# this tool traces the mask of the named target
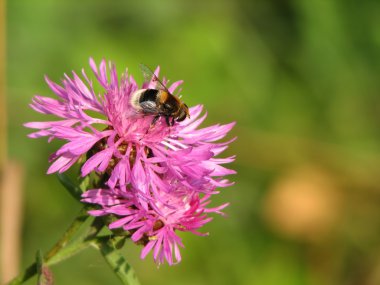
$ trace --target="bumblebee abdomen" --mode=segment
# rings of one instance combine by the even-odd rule
[[[153,89],[146,89],[145,91],[141,93],[139,100],[139,103],[145,102],[147,101],[151,101],[156,102],[157,96],[159,92],[159,90]]]

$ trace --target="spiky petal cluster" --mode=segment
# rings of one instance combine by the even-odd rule
[[[170,265],[179,262],[181,258],[178,246],[182,246],[181,239],[176,235],[176,230],[198,233],[198,229],[211,220],[207,213],[219,213],[227,204],[214,208],[207,208],[211,195],[218,193],[215,187],[225,187],[232,184],[223,176],[235,173],[221,165],[233,161],[235,157],[215,158],[227,148],[230,142],[216,142],[226,136],[235,123],[216,125],[204,128],[198,128],[207,115],[200,116],[202,112],[202,105],[190,108],[190,118],[171,127],[161,118],[151,127],[152,116],[146,116],[135,111],[130,103],[131,95],[139,88],[132,76],[128,76],[126,71],[119,79],[114,65],[110,63],[108,69],[104,59],[98,68],[91,58],[90,66],[98,82],[104,90],[101,94],[95,93],[92,82],[82,69],[83,81],[74,71],[71,77],[65,75],[61,86],[45,78],[51,90],[60,98],[56,99],[39,96],[34,97],[31,107],[38,112],[57,116],[61,120],[45,122],[32,122],[24,125],[39,130],[29,135],[32,139],[47,136],[50,140],[57,138],[67,142],[52,155],[48,173],[63,172],[67,170],[82,157],[87,158],[81,168],[82,177],[94,172],[105,178],[102,188],[88,190],[83,195],[82,201],[99,205],[100,209],[89,212],[95,216],[108,215],[113,214],[117,220],[109,225],[110,229],[121,228],[132,233],[132,240],[145,245],[141,255],[143,259],[152,249],[155,262],[162,263],[166,260]],[[168,90],[173,94],[183,81],[179,81],[169,85]],[[142,88],[153,88],[154,81],[143,83]],[[159,68],[154,72],[158,76]]]

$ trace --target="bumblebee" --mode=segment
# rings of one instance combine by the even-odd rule
[[[173,126],[175,122],[182,122],[186,117],[190,117],[188,106],[181,101],[178,97],[170,93],[169,91],[153,72],[146,66],[140,63],[140,68],[144,76],[145,82],[152,82],[156,85],[151,89],[142,89],[138,90],[132,94],[130,104],[138,112],[148,115],[154,115],[151,125],[154,125],[160,117],[164,117],[168,126]]]

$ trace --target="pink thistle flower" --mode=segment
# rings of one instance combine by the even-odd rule
[[[233,161],[234,157],[220,158],[216,157],[226,149],[232,140],[225,142],[216,142],[225,137],[235,124],[215,125],[204,128],[198,128],[207,115],[200,116],[202,112],[202,105],[189,108],[190,118],[169,127],[163,117],[152,126],[152,116],[144,115],[136,111],[131,104],[131,97],[139,88],[133,77],[127,75],[127,71],[119,79],[114,65],[110,63],[108,69],[104,59],[98,68],[91,58],[90,65],[97,80],[105,90],[99,95],[94,90],[92,82],[82,69],[83,81],[74,71],[72,77],[65,75],[61,86],[46,78],[47,83],[58,99],[39,96],[34,97],[31,107],[38,112],[57,116],[60,120],[45,122],[31,122],[24,125],[37,130],[28,137],[35,138],[47,136],[50,142],[54,137],[67,142],[50,156],[52,164],[46,173],[63,172],[84,156],[85,161],[81,168],[82,177],[94,172],[104,177],[104,189],[94,189],[83,193],[83,201],[100,205],[101,209],[89,213],[93,215],[115,214],[120,219],[110,225],[110,228],[120,227],[133,233],[132,240],[143,243],[145,247],[142,253],[143,258],[153,247],[155,261],[161,263],[166,259],[169,264],[173,264],[172,251],[177,262],[180,258],[178,247],[181,243],[179,237],[175,234],[175,230],[189,231],[194,232],[209,220],[206,213],[215,212],[219,213],[226,205],[213,209],[206,208],[210,195],[218,193],[215,187],[226,187],[234,184],[223,177],[236,172],[222,165]],[[174,82],[169,87],[167,81],[163,80],[170,93],[174,93],[183,81]],[[140,88],[153,88],[153,80],[144,83]],[[154,73],[158,76],[159,68]]]
[[[117,189],[94,189],[86,191],[83,195],[83,202],[99,204],[103,208],[99,210],[93,210],[89,212],[92,216],[114,215],[118,218],[108,226],[111,229],[121,228],[132,233],[131,239],[135,242],[143,244],[144,248],[141,253],[141,258],[145,258],[148,253],[153,249],[153,256],[157,263],[162,263],[166,260],[171,265],[181,261],[179,246],[183,247],[180,237],[176,233],[176,231],[188,231],[200,235],[207,235],[196,231],[212,219],[206,215],[209,213],[215,213],[222,214],[220,211],[228,205],[227,203],[215,208],[205,208],[209,203],[210,195],[205,195],[201,198],[199,193],[193,191],[188,193],[186,189],[183,191],[174,191],[170,193],[162,193],[161,201],[154,201],[154,207],[147,210],[140,206],[134,195],[129,191],[126,192],[116,188]]]

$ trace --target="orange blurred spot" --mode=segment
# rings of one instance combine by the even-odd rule
[[[341,196],[337,187],[333,179],[327,172],[315,167],[305,166],[294,170],[278,179],[270,190],[264,202],[263,214],[270,227],[282,234],[291,238],[315,242],[325,239],[337,223],[341,212]]]

